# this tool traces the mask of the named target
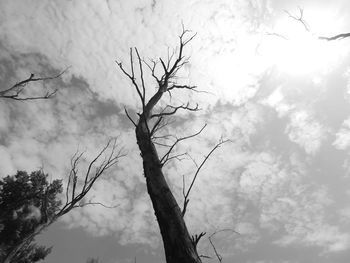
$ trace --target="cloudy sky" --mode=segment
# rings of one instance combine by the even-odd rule
[[[179,152],[187,151],[199,162],[221,136],[232,141],[219,149],[206,165],[193,190],[186,218],[191,233],[206,232],[210,234],[223,229],[236,230],[219,232],[213,240],[225,262],[254,263],[346,263],[350,256],[350,38],[331,42],[318,40],[317,36],[329,36],[350,31],[350,3],[346,0],[291,0],[201,0],[136,0],[132,1],[110,0],[95,0],[77,1],[1,0],[0,5],[0,64],[1,90],[34,73],[38,76],[50,76],[70,67],[61,78],[45,83],[45,88],[38,83],[29,87],[34,93],[43,88],[58,89],[57,96],[51,100],[28,102],[0,100],[0,176],[12,175],[18,170],[34,171],[42,166],[53,181],[56,177],[66,181],[71,157],[78,149],[85,152],[86,163],[98,152],[109,139],[118,136],[120,145],[128,154],[94,186],[88,198],[117,208],[109,209],[99,206],[89,206],[67,215],[40,236],[39,242],[55,246],[45,263],[71,262],[81,263],[90,257],[99,257],[102,263],[138,262],[143,263],[164,262],[161,240],[151,205],[146,192],[141,160],[136,144],[133,127],[124,115],[124,106],[133,114],[140,109],[135,91],[117,67],[114,60],[128,62],[129,47],[137,47],[145,60],[163,57],[177,45],[182,23],[197,35],[184,52],[191,58],[179,76],[179,82],[194,85],[207,93],[177,94],[171,99],[174,105],[185,102],[199,103],[202,111],[189,115],[181,113],[167,132],[184,135],[194,132],[207,122],[206,132],[177,148]],[[189,183],[195,169],[192,160],[169,163],[164,170],[178,201],[182,203],[182,174]],[[198,253],[213,257],[202,262],[215,262],[215,255],[206,236],[200,244]],[[298,6],[303,8],[309,31],[287,14],[299,15]],[[148,81],[148,94],[155,91],[154,83]]]

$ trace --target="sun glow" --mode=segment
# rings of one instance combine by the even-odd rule
[[[344,53],[344,49],[339,41],[330,41],[320,40],[317,35],[309,31],[307,31],[303,25],[297,21],[294,21],[290,19],[285,19],[279,22],[273,33],[268,33],[264,38],[262,46],[259,51],[261,55],[263,55],[266,62],[272,66],[276,66],[280,71],[295,75],[304,75],[317,72],[320,73],[326,72],[332,68],[339,60],[340,56]]]

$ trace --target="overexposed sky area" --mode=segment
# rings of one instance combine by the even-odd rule
[[[83,263],[90,257],[98,257],[102,263],[134,262],[135,256],[138,263],[164,262],[161,239],[150,201],[146,192],[141,159],[137,148],[133,127],[124,114],[124,106],[134,115],[140,108],[137,94],[115,63],[115,59],[128,65],[129,47],[137,47],[144,60],[163,58],[177,46],[182,23],[197,35],[184,51],[190,60],[179,74],[178,82],[197,86],[203,93],[174,93],[171,102],[175,105],[188,102],[199,103],[202,110],[194,114],[181,113],[167,131],[180,136],[196,132],[206,123],[207,127],[201,135],[179,146],[178,153],[186,151],[199,162],[221,137],[232,140],[215,153],[202,171],[191,194],[186,220],[191,233],[208,232],[199,244],[199,253],[213,258],[204,258],[202,262],[216,262],[215,255],[207,237],[216,230],[229,229],[240,232],[224,231],[214,236],[215,246],[226,262],[253,263],[347,263],[350,256],[350,38],[330,42],[319,40],[318,36],[331,36],[350,31],[350,3],[346,0],[327,1],[323,0],[220,0],[216,1],[172,0],[85,0],[40,1],[36,0],[1,0],[0,5],[0,68],[1,90],[34,73],[38,76],[50,76],[70,67],[61,78],[45,83],[45,88],[58,89],[57,95],[52,100],[25,102],[0,99],[0,176],[12,175],[18,170],[31,171],[42,168],[53,178],[67,180],[71,156],[78,150],[84,151],[87,163],[109,139],[118,136],[119,144],[128,153],[117,165],[99,180],[87,198],[117,208],[110,209],[100,206],[85,207],[65,216],[37,239],[42,243],[55,246],[45,262],[49,263],[70,262]],[[173,161],[164,168],[178,202],[182,203],[182,175],[188,185],[196,168],[191,160]],[[298,15],[301,7],[308,29],[288,15]],[[155,84],[147,77],[147,95],[155,91]],[[42,84],[35,84],[27,88],[35,92]]]

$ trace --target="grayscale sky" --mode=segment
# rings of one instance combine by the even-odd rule
[[[207,93],[173,94],[172,103],[198,102],[202,110],[195,114],[179,113],[178,119],[168,130],[180,136],[196,132],[206,122],[207,127],[201,135],[179,146],[177,152],[188,151],[199,163],[221,136],[233,141],[222,146],[206,164],[191,194],[186,220],[191,233],[208,232],[199,244],[199,253],[213,257],[202,262],[217,262],[207,237],[216,230],[229,229],[239,232],[223,231],[214,237],[215,246],[226,262],[255,263],[348,263],[350,254],[350,38],[331,42],[318,40],[317,36],[329,36],[350,31],[350,2],[346,0],[325,1],[269,0],[133,0],[62,0],[58,1],[32,0],[1,0],[0,5],[0,64],[1,90],[34,73],[40,76],[48,76],[69,68],[62,78],[46,83],[46,88],[58,88],[58,95],[52,100],[30,102],[0,101],[0,176],[12,175],[18,170],[32,171],[43,167],[52,180],[58,178],[66,181],[72,155],[79,149],[85,153],[81,169],[103,146],[111,138],[118,136],[120,145],[128,154],[94,186],[87,199],[118,207],[110,209],[100,206],[88,206],[65,216],[38,238],[40,243],[54,246],[53,252],[45,259],[47,263],[75,262],[83,263],[90,257],[98,257],[104,263],[126,263],[130,262],[147,263],[164,262],[159,231],[146,191],[141,159],[138,151],[132,126],[123,113],[126,106],[134,115],[140,108],[136,92],[114,63],[116,59],[128,63],[129,48],[137,46],[144,60],[164,57],[177,45],[182,23],[197,35],[185,51],[190,60],[180,73],[178,81],[196,86]],[[195,168],[191,160],[170,162],[165,168],[166,175],[178,200],[182,203],[182,174],[189,185]],[[303,8],[309,31],[285,13],[298,14],[298,6]],[[155,85],[147,77],[148,95],[155,91]],[[40,83],[29,87],[36,93]]]

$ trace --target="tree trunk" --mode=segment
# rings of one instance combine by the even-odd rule
[[[145,122],[141,117],[136,128],[136,133],[137,141],[143,161],[144,174],[146,179],[148,193],[151,199],[162,237],[165,251],[166,261],[168,263],[201,263],[201,261],[196,250],[196,246],[192,241],[191,237],[189,234],[179,206],[168,185],[163,174],[161,165],[156,148],[152,142]]]

